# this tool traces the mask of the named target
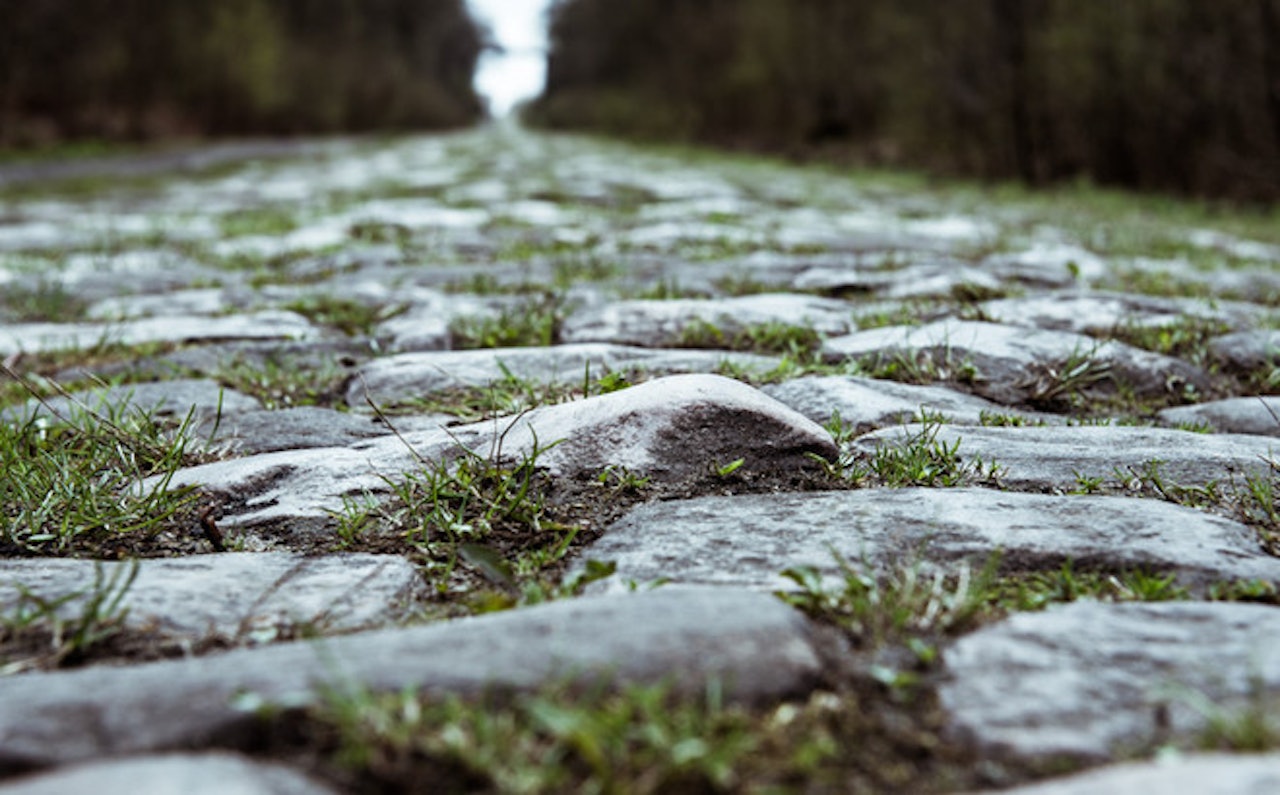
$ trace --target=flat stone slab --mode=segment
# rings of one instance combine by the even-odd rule
[[[961,560],[979,568],[998,550],[1005,570],[1049,570],[1071,560],[1079,567],[1118,571],[1138,568],[1175,574],[1180,583],[1190,586],[1241,579],[1280,580],[1280,560],[1263,553],[1256,534],[1247,526],[1169,503],[1120,497],[1021,494],[982,489],[939,489],[913,488],[714,497],[643,504],[614,524],[582,554],[582,559],[614,561],[618,570],[600,589],[629,587],[627,583],[666,579],[678,583],[788,589],[796,586],[779,574],[790,567],[812,566],[831,578],[841,576],[836,556],[883,571],[916,564],[950,569]]]
[[[1267,311],[1255,305],[1236,302],[1219,302],[1211,304],[1202,300],[1107,292],[1084,292],[1072,291],[986,301],[977,305],[983,316],[990,321],[1017,326],[1069,332],[1094,336],[1107,336],[1124,327],[1164,327],[1191,320],[1219,323],[1236,330],[1250,327],[1267,316]]]
[[[119,604],[129,611],[124,623],[127,628],[195,639],[218,638],[236,641],[272,640],[311,630],[338,632],[386,624],[402,618],[426,590],[420,574],[401,556],[351,554],[310,557],[289,553],[228,553],[177,558],[139,560],[136,578]],[[130,564],[59,558],[0,559],[0,613],[12,612],[22,601],[20,588],[46,601],[77,595],[59,609],[59,615],[72,619],[80,615],[90,597],[97,567],[101,567],[102,584],[124,587]]]
[[[350,384],[345,400],[353,408],[366,408],[366,394],[378,404],[398,404],[445,390],[469,387],[482,387],[505,380],[508,375],[539,384],[581,384],[585,375],[597,378],[609,372],[687,373],[692,372],[712,372],[727,364],[760,373],[768,372],[780,364],[780,358],[727,351],[684,350],[667,351],[607,344],[587,343],[542,347],[485,349],[480,350],[408,353],[373,360],[361,368]]]
[[[250,455],[275,451],[343,446],[367,439],[390,435],[390,427],[366,415],[361,415],[313,406],[302,406],[272,411],[256,411],[222,417],[217,421],[208,418],[195,429],[193,436],[221,454]]]
[[[1266,368],[1280,367],[1280,329],[1265,329],[1261,330],[1243,331],[1225,335],[1212,340],[1209,346],[1211,356],[1226,369],[1233,372],[1250,373]]]
[[[206,379],[176,379],[167,381],[140,383],[76,391],[67,396],[54,396],[43,401],[29,400],[24,407],[1,411],[0,417],[12,419],[48,416],[54,413],[69,420],[87,409],[109,417],[127,417],[135,411],[157,419],[183,421],[190,412],[195,421],[220,415],[224,417],[263,409],[261,403],[256,399]]]
[[[703,694],[709,679],[721,682],[730,701],[765,702],[809,693],[821,680],[820,647],[831,640],[796,611],[769,595],[724,589],[659,591],[578,599],[427,626],[348,635],[315,642],[293,642],[187,660],[159,662],[123,668],[95,668],[53,673],[31,673],[0,680],[0,770],[198,746],[237,746],[251,740],[255,705],[276,703],[297,706],[316,702],[323,687],[348,687],[382,691],[422,690],[474,694],[493,688],[523,690],[568,680],[655,684],[664,681],[680,694]]]
[[[1093,282],[1105,276],[1111,269],[1111,265],[1095,253],[1077,245],[1048,241],[1041,241],[1021,251],[995,254],[982,261],[982,267],[1006,279],[1037,286],[1064,287],[1074,284]]]
[[[1211,715],[1237,716],[1255,696],[1273,700],[1280,696],[1280,610],[1270,606],[1235,603],[1189,603],[1107,604],[1078,602],[1037,613],[1022,613],[961,638],[943,654],[946,678],[939,691],[941,704],[951,715],[950,732],[985,753],[1036,759],[1064,756],[1099,760],[1146,752],[1173,739],[1192,740]]]
[[[500,451],[504,459],[517,462],[541,449],[536,464],[557,476],[596,475],[607,466],[620,467],[661,480],[675,481],[709,472],[711,468],[742,459],[746,471],[783,473],[814,465],[809,453],[833,460],[838,451],[825,429],[746,384],[715,375],[684,375],[661,378],[601,396],[537,409],[517,417],[377,438],[347,446],[269,453],[183,469],[174,476],[172,486],[197,485],[227,497],[222,522],[235,526],[299,519],[325,519],[342,510],[344,496],[389,494],[387,479],[458,454],[465,448],[487,457]]]
[[[916,298],[949,297],[967,292],[988,293],[1002,290],[1005,286],[999,279],[987,272],[954,260],[934,257],[932,261],[905,265],[900,267],[816,267],[802,273],[791,283],[795,289],[836,295],[867,294],[883,298]]]
[[[1081,394],[1114,392],[1116,381],[1125,383],[1137,396],[1160,397],[1179,394],[1188,387],[1204,392],[1210,388],[1208,374],[1186,362],[1119,343],[1066,332],[1031,329],[993,323],[947,319],[920,326],[894,326],[872,329],[826,340],[820,352],[828,361],[863,360],[891,361],[901,356],[919,365],[924,357],[953,374],[968,368],[977,368],[971,389],[979,395],[1009,406],[1053,398],[1058,394],[1059,374],[1069,369],[1068,364],[1088,360],[1097,368],[1097,378],[1090,384],[1082,384]]]
[[[272,310],[255,313],[213,317],[204,317],[189,315],[154,317],[117,322],[81,323],[25,323],[0,325],[0,356],[21,352],[36,353],[93,347],[100,344],[136,345],[154,342],[190,342],[262,339],[285,340],[303,340],[317,338],[321,333],[307,319],[295,313],[281,310]]]
[[[1197,754],[1148,762],[1138,762],[1108,767],[1072,776],[999,791],[1002,795],[1133,795],[1137,793],[1195,793],[1199,795],[1263,795],[1280,792],[1280,754]]]
[[[959,443],[958,453],[964,462],[979,459],[988,464],[993,461],[1000,467],[998,481],[1005,486],[1036,491],[1070,491],[1081,487],[1081,478],[1102,478],[1105,484],[1124,485],[1143,473],[1156,461],[1156,471],[1169,485],[1204,486],[1213,482],[1227,487],[1233,478],[1243,486],[1245,477],[1271,474],[1271,461],[1280,460],[1280,443],[1265,437],[1234,434],[1203,434],[1171,429],[1121,426],[1031,427],[959,427],[942,425],[928,431],[938,442],[949,446]],[[926,426],[916,425],[878,430],[855,439],[849,448],[870,457],[880,445],[904,446],[921,437]]]
[[[0,782],[0,795],[69,795],[73,793],[93,793],[97,795],[282,795],[336,795],[337,791],[283,765],[259,762],[233,753],[214,752],[210,753],[176,753],[88,763]]]
[[[1280,437],[1280,396],[1257,396],[1234,398],[1161,410],[1157,416],[1162,424],[1173,427],[1180,425],[1203,425],[1216,432],[1260,435]]]
[[[816,422],[826,424],[837,414],[845,427],[860,433],[888,426],[919,421],[923,411],[932,416],[942,416],[948,423],[971,425],[981,424],[984,415],[1009,415],[1010,409],[1006,406],[942,386],[920,386],[885,380],[850,376],[814,376],[794,379],[764,388],[765,393]],[[1031,412],[1014,412],[1036,421],[1060,423],[1061,419],[1055,416]]]
[[[565,319],[561,332],[563,342],[602,342],[649,347],[676,347],[687,342],[682,335],[709,325],[722,332],[726,339],[748,327],[766,324],[780,324],[806,327],[822,335],[846,334],[854,327],[852,305],[842,301],[798,294],[773,293],[722,299],[691,299],[618,301],[574,313]]]

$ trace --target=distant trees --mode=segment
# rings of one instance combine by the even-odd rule
[[[484,35],[467,13],[464,0],[0,0],[0,144],[12,145],[73,137],[141,138],[175,134],[280,133],[462,125],[477,119],[483,107],[471,86]]]
[[[1138,188],[1266,200],[1280,199],[1280,0],[1125,0],[1121,2],[1066,0],[555,0],[547,90],[530,117],[542,124],[799,151],[834,146],[868,160],[918,165],[941,171],[1041,183],[1079,176]]]

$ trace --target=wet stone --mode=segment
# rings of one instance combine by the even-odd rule
[[[1006,405],[1051,401],[1064,389],[1060,374],[1073,369],[1078,362],[1089,361],[1093,375],[1085,382],[1075,378],[1080,394],[1105,394],[1114,391],[1116,382],[1122,382],[1138,396],[1159,397],[1178,395],[1189,388],[1203,392],[1209,390],[1208,374],[1185,362],[1115,342],[1064,332],[1031,329],[976,321],[942,320],[921,327],[895,326],[868,330],[824,341],[821,354],[830,361],[869,360],[887,363],[899,358],[937,369],[967,381],[976,394]]]
[[[940,690],[941,703],[951,716],[951,734],[987,754],[1034,759],[1063,756],[1099,760],[1146,752],[1172,740],[1192,741],[1208,722],[1204,704],[1220,715],[1241,714],[1254,699],[1280,697],[1280,611],[1271,606],[1231,603],[1110,604],[1079,602],[1036,613],[1022,613],[961,638],[943,654],[947,678]]]
[[[1221,433],[1250,434],[1280,437],[1280,396],[1257,396],[1234,398],[1162,410],[1157,417],[1162,424],[1173,427],[1182,426],[1206,427],[1210,430]]]
[[[779,573],[796,566],[814,566],[826,576],[840,577],[838,557],[882,572],[915,564],[952,570],[962,561],[978,570],[997,552],[1005,570],[1054,570],[1069,560],[1079,568],[1119,572],[1137,568],[1171,574],[1184,586],[1195,587],[1219,581],[1280,579],[1280,561],[1262,552],[1256,533],[1244,525],[1164,502],[1117,497],[1036,495],[980,489],[892,489],[704,498],[644,504],[613,525],[583,553],[583,559],[616,561],[617,574],[601,588],[625,588],[627,583],[666,579],[678,583],[778,589],[795,587]]]
[[[1060,779],[1003,790],[1001,795],[1133,795],[1137,793],[1195,793],[1199,795],[1263,795],[1280,792],[1280,754],[1196,754],[1147,762],[1136,762],[1108,767]]]
[[[333,795],[336,791],[283,765],[255,761],[240,755],[222,752],[207,753],[179,753],[137,757],[88,763],[0,782],[0,795],[67,795],[92,792],[96,795],[280,795]]]
[[[288,553],[228,553],[138,561],[136,576],[121,602],[126,628],[196,641],[215,638],[235,642],[265,641],[315,631],[337,632],[388,624],[404,616],[425,590],[420,576],[409,562],[398,556],[356,554],[309,557]],[[0,613],[11,611],[24,600],[23,591],[48,602],[70,597],[58,611],[68,619],[80,615],[95,583],[123,585],[130,577],[130,564],[73,559],[0,559]]]
[[[729,701],[763,703],[809,693],[821,678],[820,648],[832,641],[797,612],[769,595],[716,588],[709,591],[675,590],[578,599],[439,624],[334,637],[320,643],[294,642],[189,660],[52,673],[34,673],[0,679],[0,770],[204,745],[239,746],[253,740],[254,708],[268,704],[302,705],[315,702],[322,687],[336,685],[396,693],[408,689],[475,694],[495,688],[525,690],[563,681],[668,684],[678,693],[702,696],[710,679],[720,682]]]
[[[561,332],[564,342],[605,342],[646,347],[678,347],[689,342],[686,334],[696,334],[701,341],[708,334],[716,340],[716,331],[727,341],[746,328],[767,324],[806,327],[821,335],[845,334],[853,327],[851,306],[842,301],[795,294],[780,293],[711,300],[691,299],[619,301],[602,307],[571,314],[565,321]],[[703,347],[718,347],[713,343]]]
[[[1161,428],[1091,426],[1071,427],[960,427],[940,426],[930,429],[918,425],[901,428],[888,428],[854,439],[851,450],[869,457],[882,445],[902,446],[918,442],[925,432],[938,444],[957,445],[961,462],[994,462],[999,468],[997,479],[1002,486],[1027,490],[1064,492],[1081,488],[1085,479],[1100,478],[1100,485],[1124,488],[1140,477],[1155,473],[1169,486],[1227,486],[1234,481],[1242,483],[1246,477],[1268,475],[1273,461],[1280,455],[1280,444],[1265,437],[1230,434],[1209,435]]]

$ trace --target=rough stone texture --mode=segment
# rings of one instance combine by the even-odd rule
[[[1079,476],[1104,479],[1107,484],[1122,485],[1145,473],[1152,462],[1158,462],[1157,472],[1169,485],[1200,486],[1215,482],[1225,486],[1234,479],[1242,484],[1246,475],[1266,475],[1272,470],[1269,461],[1280,459],[1280,443],[1264,437],[1240,435],[1209,435],[1159,428],[1087,426],[1075,427],[959,427],[941,426],[929,431],[938,442],[949,446],[959,441],[959,454],[964,461],[994,461],[1000,467],[999,482],[1009,487],[1043,491],[1079,489]],[[921,437],[925,427],[920,425],[879,430],[853,440],[852,450],[870,456],[880,444],[902,445]]]
[[[765,701],[808,693],[822,676],[818,645],[829,642],[798,613],[771,596],[741,590],[670,590],[618,596],[591,597],[422,627],[342,636],[315,643],[295,642],[201,658],[117,668],[101,668],[0,679],[0,770],[210,744],[235,746],[251,736],[252,704],[267,702],[299,705],[312,702],[324,685],[364,687],[380,692],[409,688],[474,694],[490,687],[528,689],[550,682],[606,678],[615,683],[669,681],[677,692],[700,694],[710,678],[720,681],[731,701]]]
[[[1105,337],[1124,327],[1164,327],[1188,320],[1220,323],[1237,329],[1253,325],[1266,315],[1266,311],[1257,306],[1235,302],[1221,302],[1211,306],[1200,300],[1105,292],[1079,292],[1075,290],[982,302],[978,307],[984,318],[997,323]]]
[[[71,393],[70,397],[56,396],[42,401],[30,400],[23,409],[0,412],[0,416],[37,417],[53,413],[69,419],[86,409],[109,417],[126,416],[135,411],[159,419],[183,421],[190,412],[194,421],[217,417],[220,413],[224,417],[261,410],[259,400],[205,379],[179,379],[166,381],[129,384],[113,387],[88,389]]]
[[[173,316],[155,317],[111,323],[80,323],[76,324],[32,323],[0,325],[0,356],[20,352],[36,353],[74,348],[87,348],[102,343],[133,345],[151,342],[181,342],[262,339],[292,340],[315,338],[320,332],[303,317],[293,312],[273,310],[249,314],[232,315],[223,317]]]
[[[296,518],[322,519],[343,508],[344,495],[385,495],[390,491],[386,479],[468,448],[486,457],[498,453],[514,461],[549,446],[538,458],[537,465],[561,476],[595,475],[610,465],[664,480],[677,480],[709,471],[710,467],[744,457],[747,470],[787,471],[814,464],[807,454],[833,458],[837,451],[829,434],[820,426],[745,384],[714,375],[683,375],[657,379],[624,390],[574,402],[544,407],[521,416],[377,438],[343,447],[278,452],[240,458],[181,470],[173,479],[173,486],[196,484],[229,498],[222,520],[235,527]]]
[[[980,424],[983,415],[1007,415],[1011,411],[1008,407],[942,386],[919,386],[884,380],[849,376],[819,376],[793,379],[763,389],[766,394],[817,422],[826,424],[837,413],[843,424],[859,433],[887,426],[918,421],[923,410],[930,415],[941,415],[950,423],[973,425]],[[1059,418],[1050,415],[1022,412],[1013,412],[1036,421],[1061,422]]]
[[[821,353],[830,361],[867,358],[887,360],[902,356],[914,361],[925,355],[952,372],[968,364],[978,369],[972,388],[978,394],[1009,406],[1053,397],[1057,374],[1070,359],[1084,357],[1107,369],[1107,377],[1084,390],[1085,394],[1113,388],[1116,380],[1124,382],[1139,396],[1162,396],[1181,393],[1188,386],[1204,392],[1210,387],[1206,373],[1183,361],[1121,344],[1066,332],[1035,330],[992,323],[947,319],[919,327],[896,326],[873,329],[825,341]]]
[[[1001,795],[1134,795],[1138,793],[1194,793],[1198,795],[1272,795],[1280,792],[1280,754],[1257,755],[1199,754],[1148,762],[1138,762],[1109,767],[1061,779],[1003,790]]]
[[[420,575],[408,561],[399,556],[356,554],[310,557],[289,553],[231,553],[138,561],[138,574],[119,605],[129,611],[124,624],[131,629],[199,639],[214,637],[235,640],[269,640],[307,630],[345,631],[385,624],[401,618],[426,589]],[[129,564],[70,559],[0,559],[0,615],[9,612],[22,598],[19,588],[44,600],[56,600],[78,594],[59,609],[60,616],[79,616],[95,582],[95,567],[101,567],[102,583],[124,585]]]
[[[1177,426],[1181,424],[1204,425],[1215,432],[1272,436],[1280,436],[1280,396],[1258,396],[1227,399],[1194,405],[1178,407],[1163,410],[1157,414],[1159,421],[1168,426]]]
[[[269,370],[273,368],[286,371],[306,372],[314,377],[322,377],[331,372],[343,372],[374,355],[368,345],[346,340],[318,340],[305,342],[279,342],[237,341],[207,344],[178,350],[164,355],[153,361],[156,367],[165,369],[170,375],[174,372],[194,372],[205,376],[227,369]]]
[[[1210,343],[1209,350],[1214,359],[1230,371],[1237,372],[1250,373],[1266,368],[1280,367],[1280,330],[1255,330],[1239,332],[1218,337]]]
[[[518,419],[506,428],[506,444],[530,450],[535,440],[540,444],[565,439],[539,459],[553,474],[595,473],[610,465],[664,480],[679,479],[708,472],[711,467],[743,458],[745,471],[787,472],[814,466],[810,454],[833,460],[838,450],[824,428],[753,388],[732,379],[713,375],[682,375],[663,378],[589,400],[538,409]]]
[[[960,639],[943,654],[947,678],[940,691],[942,705],[951,713],[953,734],[988,753],[1039,759],[1059,755],[1100,759],[1146,750],[1171,738],[1188,738],[1207,723],[1203,709],[1226,716],[1247,706],[1252,688],[1262,687],[1265,699],[1280,696],[1280,612],[1271,606],[1225,603],[1104,604],[1080,602],[1037,613],[1020,614]]]
[[[377,359],[360,369],[347,390],[347,403],[354,408],[366,407],[366,394],[378,404],[395,404],[445,390],[466,387],[481,387],[504,380],[508,373],[516,378],[542,384],[581,384],[585,374],[597,378],[611,371],[627,372],[635,370],[653,373],[713,371],[726,363],[762,374],[779,365],[779,358],[716,350],[659,351],[642,348],[588,343],[549,347],[509,348],[446,352],[409,353]]]
[[[778,574],[791,566],[814,566],[828,576],[840,575],[835,555],[882,571],[917,564],[949,568],[962,559],[980,568],[994,551],[1000,551],[1003,567],[1015,570],[1055,569],[1069,559],[1080,569],[1097,568],[1114,571],[1137,568],[1176,574],[1180,583],[1191,585],[1223,580],[1250,579],[1280,580],[1280,561],[1262,552],[1255,532],[1240,524],[1164,502],[1111,497],[1020,494],[981,489],[898,489],[721,497],[650,503],[637,508],[612,526],[582,554],[584,558],[615,561],[618,568],[608,587],[667,578],[675,582],[770,588],[794,587]]]
[[[795,294],[779,293],[713,300],[686,299],[617,301],[605,306],[572,314],[565,321],[561,332],[564,342],[604,342],[651,347],[679,346],[687,329],[697,330],[700,324],[710,324],[728,337],[749,326],[773,323],[810,328],[822,335],[845,334],[853,327],[851,306],[842,301]]]
[[[0,783],[0,795],[72,795],[76,793],[93,793],[97,795],[333,795],[337,791],[282,765],[258,762],[236,754],[215,752],[202,754],[164,754],[82,764],[47,773],[40,773]]]
[[[343,446],[362,440],[391,434],[391,428],[371,417],[312,406],[303,406],[272,411],[256,411],[222,418],[218,421],[207,419],[195,429],[194,438],[207,442],[210,448],[224,454],[248,455],[278,451]]]

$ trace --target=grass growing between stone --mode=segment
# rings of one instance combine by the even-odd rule
[[[712,323],[698,320],[685,326],[674,347],[702,349],[724,349],[765,354],[787,354],[799,359],[811,359],[822,342],[821,336],[813,328],[777,322],[748,325],[729,332]]]
[[[0,551],[51,554],[108,549],[134,535],[153,536],[165,529],[181,524],[197,498],[194,489],[170,489],[174,474],[194,459],[186,451],[188,420],[176,431],[137,410],[72,408],[0,423],[0,501]],[[6,366],[5,374],[21,382],[25,381]]]
[[[944,422],[936,417],[925,415],[918,427],[909,426],[903,438],[890,444],[882,444],[870,453],[842,453],[836,463],[814,458],[836,482],[853,487],[877,487],[902,488],[919,486],[949,488],[980,484],[998,484],[1001,468],[995,460],[985,461],[978,457],[967,458],[960,453],[960,438],[950,444],[937,438]],[[846,427],[837,413],[826,427],[839,446],[843,447],[854,435],[853,429]]]
[[[679,696],[663,685],[606,689],[551,685],[529,694],[472,699],[411,693],[388,695],[338,692],[289,728],[310,742],[311,760],[322,759],[318,772],[345,787],[364,792],[415,792],[428,782],[432,792],[586,793],[645,795],[652,793],[947,792],[987,783],[970,758],[940,741],[941,715],[933,704],[898,705],[873,689],[821,691],[804,700],[765,708],[726,703],[714,682],[700,696]]]
[[[391,499],[346,498],[344,510],[336,515],[338,539],[345,548],[406,552],[422,569],[444,614],[484,613],[578,594],[589,582],[611,575],[613,566],[591,561],[584,574],[560,581],[569,554],[592,534],[579,520],[579,512],[551,500],[552,480],[538,465],[538,458],[555,444],[541,445],[535,439],[531,450],[512,461],[503,456],[500,438],[494,450],[485,456],[459,445],[455,455],[434,461],[420,460],[417,468],[402,476],[384,478]]]
[[[0,319],[8,318],[16,322],[69,322],[82,319],[89,305],[85,300],[75,295],[56,279],[43,278],[31,286],[11,285],[6,286],[0,299]]]
[[[564,319],[564,308],[559,297],[552,293],[546,293],[541,297],[504,310],[494,317],[485,316],[460,318],[450,324],[450,333],[454,349],[468,349],[549,346],[559,341],[559,331]]]

